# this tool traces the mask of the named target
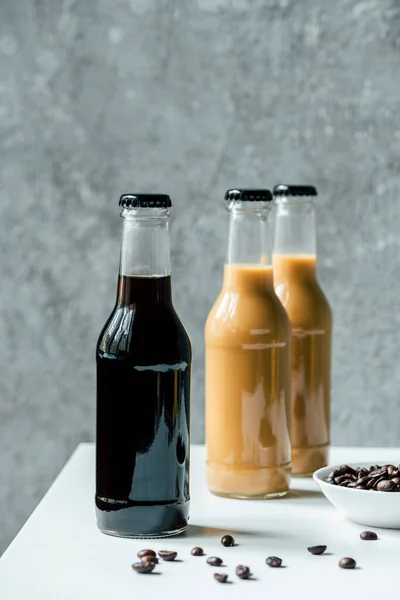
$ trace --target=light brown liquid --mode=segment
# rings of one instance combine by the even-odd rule
[[[206,408],[207,480],[209,489],[219,495],[243,498],[263,498],[285,494],[288,489],[290,474],[290,350],[291,331],[289,320],[273,289],[272,267],[256,265],[226,265],[225,269],[224,284],[222,291],[208,317],[205,333],[206,345]]]
[[[292,374],[291,385],[292,405],[291,428],[292,452],[292,473],[298,475],[312,474],[317,469],[327,465],[330,440],[330,395],[332,314],[328,303],[316,279],[316,257],[312,255],[295,255],[273,254],[273,262],[275,291],[283,304],[290,319],[292,327]]]

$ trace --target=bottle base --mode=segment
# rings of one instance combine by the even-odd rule
[[[263,467],[259,468],[238,466],[232,466],[222,465],[211,461],[207,461],[206,471],[208,488],[213,494],[227,498],[255,500],[261,500],[277,498],[283,496],[288,492],[290,480],[291,465],[290,462],[270,467]]]
[[[322,445],[320,446],[298,447],[292,446],[292,477],[312,477],[315,471],[328,465],[330,445]]]
[[[115,505],[96,497],[96,508],[97,526],[102,533],[116,537],[140,539],[163,538],[177,535],[183,532],[187,528],[189,517],[189,501],[182,503],[160,504],[135,504],[116,509]]]
[[[98,525],[99,530],[103,533],[110,536],[115,537],[125,538],[132,539],[159,539],[171,537],[181,534],[187,529],[187,525],[181,528],[173,531],[169,531],[161,532],[156,534],[148,533],[143,533],[137,534],[129,532],[124,532],[118,531],[111,529],[106,529]]]

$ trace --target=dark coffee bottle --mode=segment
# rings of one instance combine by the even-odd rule
[[[101,531],[112,535],[128,537],[164,537],[182,532],[187,526],[189,506],[189,436],[191,353],[191,342],[172,304],[168,221],[171,201],[168,195],[135,194],[121,196],[120,203],[124,220],[117,299],[115,307],[100,335],[96,350],[97,376],[96,503],[97,524]]]

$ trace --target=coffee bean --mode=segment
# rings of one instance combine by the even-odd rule
[[[365,531],[360,534],[360,538],[363,540],[367,540],[368,541],[373,540],[377,540],[378,538],[377,534],[375,532],[369,531]]]
[[[371,472],[369,476],[372,478],[387,477],[388,472],[386,468],[384,467],[383,467],[379,469],[372,472]]]
[[[195,547],[191,550],[191,554],[194,556],[203,556],[204,554],[204,552],[202,548],[200,547]]]
[[[234,538],[230,535],[224,535],[221,540],[221,544],[226,547],[231,547],[235,545],[235,543]]]
[[[164,550],[160,550],[158,553],[159,556],[165,561],[174,561],[177,556],[177,552]]]
[[[343,474],[342,473],[340,470],[336,469],[331,472],[329,476],[333,478],[337,477]]]
[[[377,490],[380,491],[388,492],[392,491],[395,487],[395,485],[392,480],[386,479],[384,479],[379,481],[376,487]]]
[[[282,559],[274,556],[273,556],[266,558],[266,564],[271,567],[278,568],[276,567],[281,567],[282,563]]]
[[[366,489],[368,490],[372,489],[375,483],[375,480],[374,479],[370,479],[366,485]]]
[[[400,481],[400,477],[396,476],[397,477],[393,477],[392,480],[393,482],[396,486],[399,485]]]
[[[357,485],[361,485],[365,486],[368,483],[369,479],[368,477],[364,476],[360,478],[359,478],[357,482]]]
[[[381,475],[381,476],[378,477],[372,480],[374,482],[372,488],[374,490],[376,490],[379,483],[385,479],[385,477]]]
[[[356,478],[353,476],[348,474],[335,478],[334,480],[337,485],[341,485],[345,483],[345,484],[356,481]]]
[[[132,569],[141,574],[146,574],[151,573],[154,569],[156,565],[155,561],[148,558],[145,558],[140,562],[132,564]]]
[[[354,559],[347,557],[343,558],[339,561],[339,567],[345,569],[354,569],[356,566],[356,562]]]
[[[221,558],[215,557],[210,557],[207,559],[207,563],[212,566],[218,566],[222,565],[223,562]]]
[[[345,478],[347,479],[343,479],[339,485],[339,486],[344,487],[355,486],[356,484],[356,482],[351,479],[349,479]]]
[[[350,474],[356,476],[357,474],[356,470],[351,467],[347,465],[342,465],[340,468],[341,471],[345,474]]]
[[[324,553],[326,551],[327,547],[326,545],[319,545],[310,547],[307,548],[310,553],[314,555],[320,555]]]
[[[146,549],[139,551],[137,554],[138,557],[142,559],[142,558],[147,557],[156,557],[156,554],[154,550],[149,549]]]
[[[227,582],[228,576],[229,575],[225,574],[214,573],[213,576],[217,581],[221,583],[225,583]]]
[[[239,578],[243,579],[247,579],[252,575],[248,566],[240,565],[239,564],[236,568],[236,574]]]
[[[396,469],[395,466],[391,465],[390,464],[387,468],[387,472],[389,477],[391,478]]]

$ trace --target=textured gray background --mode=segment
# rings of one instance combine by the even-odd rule
[[[114,302],[119,252],[120,221],[116,201],[121,192],[140,190],[169,191],[174,201],[172,232],[175,302],[194,345],[193,441],[203,441],[203,324],[220,287],[226,240],[226,221],[222,198],[226,187],[272,185],[277,182],[309,182],[319,186],[319,274],[335,313],[333,388],[333,443],[399,445],[400,203],[400,82],[400,2],[396,0],[279,0],[0,0],[0,246],[1,250],[0,385],[0,551],[5,548],[79,441],[94,438],[94,349],[96,338]]]

